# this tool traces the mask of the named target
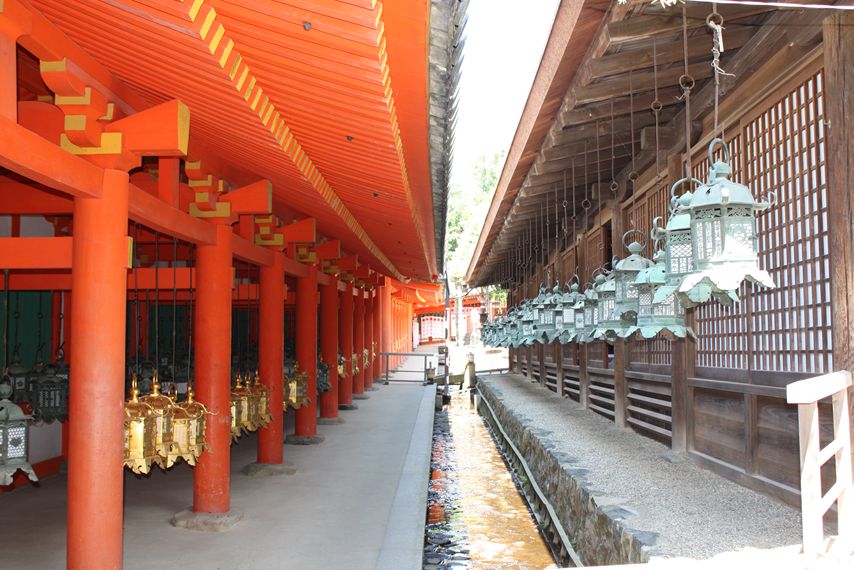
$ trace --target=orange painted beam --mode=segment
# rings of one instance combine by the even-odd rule
[[[270,214],[272,211],[272,183],[268,180],[261,180],[256,182],[224,194],[218,197],[218,201],[230,203],[232,207],[231,211],[233,215],[250,214]]]
[[[313,243],[317,241],[316,222],[315,218],[307,218],[275,230],[282,235],[284,243],[288,244],[301,243]]]
[[[0,176],[0,211],[0,215],[71,215],[73,207],[73,200],[62,194],[55,193],[43,187],[25,184],[19,181]]]
[[[0,238],[0,267],[7,269],[70,269],[72,258],[72,237],[13,237],[11,238]]]
[[[269,266],[273,263],[273,252],[265,248],[259,247],[253,243],[246,239],[235,234],[232,239],[233,247],[233,254],[235,258],[252,263],[256,265]]]
[[[341,258],[342,253],[341,250],[341,244],[339,240],[330,240],[315,246],[312,250],[316,254],[318,259],[323,260],[335,260]]]
[[[74,196],[97,197],[101,195],[104,174],[103,170],[81,158],[73,155],[35,133],[4,116],[0,116],[0,166],[6,168],[44,185]]]

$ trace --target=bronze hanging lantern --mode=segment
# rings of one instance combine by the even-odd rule
[[[11,379],[5,371],[0,382],[0,486],[12,484],[16,473],[20,470],[27,474],[28,478],[32,481],[38,481],[38,477],[28,461],[29,445],[29,424],[30,416],[26,415],[20,407],[7,398],[12,395]]]
[[[641,255],[644,249],[644,244],[636,241],[627,244],[626,239],[634,230],[630,230],[623,235],[623,244],[629,253],[627,257],[618,261],[614,266],[615,296],[614,318],[623,321],[623,328],[636,325],[638,310],[638,292],[635,283],[638,274],[642,271],[651,267],[653,263]]]
[[[560,303],[560,310],[562,314],[562,329],[558,337],[558,341],[562,344],[568,344],[575,340],[584,327],[584,297],[579,291],[579,286],[577,282],[573,282],[568,286],[567,290],[562,296]]]
[[[627,328],[621,335],[626,338],[635,335],[645,339],[655,338],[660,332],[671,338],[684,338],[687,334],[691,334],[690,328],[686,324],[686,317],[685,310],[676,295],[677,285],[668,284],[666,275],[665,254],[658,250],[654,256],[655,264],[639,272],[634,283],[638,293],[639,305],[636,324]]]
[[[592,336],[593,340],[605,340],[611,343],[624,328],[622,321],[616,313],[616,284],[614,272],[605,275],[604,273],[597,276],[596,280],[597,306],[597,320],[596,327]]]
[[[191,465],[195,465],[195,461],[208,447],[206,441],[206,428],[207,419],[210,414],[205,405],[199,402],[194,399],[194,391],[192,385],[188,385],[186,399],[177,405],[187,413],[191,420],[188,426],[188,440],[191,453],[194,458],[193,462],[188,461]]]
[[[231,429],[233,440],[236,441],[244,432],[253,431],[255,429],[250,416],[250,392],[248,388],[244,383],[242,375],[238,372],[235,377],[235,384],[231,392]]]
[[[748,187],[730,180],[732,172],[730,151],[722,139],[716,138],[710,143],[708,150],[710,167],[708,181],[694,191],[689,207],[694,268],[680,283],[678,293],[684,305],[690,306],[709,301],[713,292],[736,292],[745,280],[763,287],[774,288],[775,284],[768,272],[759,268],[756,229],[756,213],[767,210],[776,199],[772,192],[770,201],[757,202]],[[715,161],[713,153],[716,146],[721,146],[723,153],[723,161]]]
[[[253,382],[250,388],[253,403],[252,416],[254,425],[258,428],[266,427],[272,420],[269,410],[269,391],[267,387],[262,384],[259,371],[256,369]]]
[[[180,456],[174,439],[173,424],[175,404],[171,398],[160,391],[159,375],[156,370],[152,378],[152,392],[139,400],[150,407],[155,418],[156,449],[163,461],[159,464],[164,468],[170,468]]]
[[[61,376],[56,365],[50,364],[43,367],[41,373],[31,379],[29,383],[29,399],[33,407],[33,419],[49,424],[55,420],[64,421],[67,416],[68,394],[68,378]]]
[[[132,374],[131,383],[131,396],[125,405],[125,413],[124,428],[125,436],[124,465],[137,474],[147,474],[150,470],[152,464],[161,464],[163,459],[158,452],[157,441],[157,419],[150,405],[140,400],[136,374]]]

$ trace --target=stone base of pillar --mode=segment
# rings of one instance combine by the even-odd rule
[[[365,387],[365,391],[378,391],[379,389],[379,387],[375,386]]]
[[[358,410],[359,408],[360,407],[356,404],[353,403],[349,404],[339,404],[338,407],[339,410],[349,411],[354,410]]]
[[[345,423],[344,419],[339,417],[327,418],[322,417],[317,420],[318,425],[340,425]]]
[[[291,475],[296,473],[297,469],[294,465],[286,464],[270,464],[252,463],[245,466],[242,470],[243,474],[250,477],[263,477],[276,476]]]
[[[302,435],[291,434],[286,437],[285,442],[286,444],[295,445],[314,445],[319,444],[325,441],[325,437],[321,435],[304,436]]]
[[[232,510],[227,513],[207,513],[195,512],[190,508],[173,516],[170,522],[174,527],[205,532],[223,532],[229,530],[243,519],[243,512],[236,510]]]
[[[354,400],[366,400],[370,398],[371,397],[365,394],[353,394],[353,396],[352,396]]]

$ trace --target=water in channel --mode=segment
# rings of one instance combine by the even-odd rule
[[[450,568],[539,570],[545,568],[556,568],[554,561],[486,425],[471,403],[469,393],[458,393],[453,395],[450,405],[435,416],[423,568],[427,570]]]

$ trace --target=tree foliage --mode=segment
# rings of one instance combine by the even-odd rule
[[[446,268],[452,288],[458,287],[464,278],[492,198],[504,160],[505,152],[496,152],[490,155],[480,155],[472,166],[474,182],[464,187],[457,183],[452,183],[449,191],[446,242]]]

